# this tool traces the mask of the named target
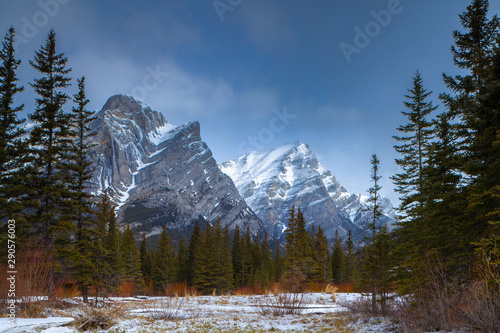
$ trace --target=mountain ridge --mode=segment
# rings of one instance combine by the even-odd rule
[[[249,228],[255,234],[264,233],[262,223],[246,204],[239,194],[231,179],[220,171],[209,147],[201,138],[200,124],[196,121],[177,126],[168,123],[161,113],[129,96],[123,95],[110,96],[91,127],[98,134],[92,139],[99,144],[92,149],[90,156],[96,163],[94,175],[99,187],[93,191],[97,194],[106,190],[117,205],[117,216],[119,221],[129,225],[137,231],[152,235],[158,233],[164,224],[175,234],[186,234],[196,219],[202,223],[220,218],[221,224],[232,229],[238,224],[241,228]]]
[[[336,230],[344,238],[350,228],[359,244],[363,243],[366,234],[365,225],[369,217],[367,210],[367,196],[348,192],[336,179],[331,172],[322,166],[307,144],[298,141],[293,143],[286,144],[268,151],[250,152],[245,154],[234,160],[221,163],[219,166],[223,172],[230,176],[247,203],[262,220],[268,229],[272,231],[274,237],[281,238],[287,226],[288,210],[293,207],[300,207],[310,226],[322,226],[328,238],[333,239]],[[380,222],[392,224],[395,218],[395,214],[389,199],[383,199],[384,215]]]

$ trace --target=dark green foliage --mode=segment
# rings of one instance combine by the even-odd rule
[[[222,293],[232,289],[233,285],[233,271],[231,258],[230,241],[230,237],[227,228],[222,228],[218,219],[213,227],[207,221],[206,229],[201,233],[195,256],[194,284],[200,292],[205,293],[212,293],[210,292]]]
[[[379,193],[381,189],[379,182],[381,178],[379,170],[379,161],[375,153],[371,159],[371,177],[373,184],[369,189],[370,197],[369,201],[371,204],[370,211],[372,220],[369,226],[372,230],[372,235],[366,240],[370,243],[364,248],[365,255],[363,259],[361,268],[362,284],[366,286],[370,286],[372,295],[372,313],[374,314],[385,311],[385,307],[390,285],[389,280],[389,272],[392,268],[389,250],[389,244],[390,238],[386,225],[377,224],[378,220],[382,214],[379,204]]]
[[[120,236],[119,259],[119,266],[120,280],[123,282],[133,282],[135,288],[135,292],[140,293],[144,291],[145,287],[144,279],[141,272],[140,253],[136,245],[136,244],[133,232],[128,225]]]
[[[71,143],[69,134],[70,124],[70,117],[62,109],[69,97],[62,89],[68,87],[70,79],[66,76],[71,70],[66,68],[67,58],[61,53],[57,53],[56,48],[55,32],[51,30],[45,43],[40,50],[35,52],[35,59],[29,63],[43,76],[35,80],[31,85],[39,97],[36,100],[35,112],[28,116],[35,124],[30,134],[30,140],[32,159],[32,167],[30,171],[32,177],[31,182],[34,192],[36,213],[32,220],[39,222],[33,226],[35,231],[41,232],[48,241],[53,240],[55,230],[59,227],[58,218],[64,205],[64,199],[68,197],[66,185],[64,184],[68,149]]]
[[[94,268],[93,275],[93,283],[95,290],[95,297],[104,296],[107,292],[116,291],[118,280],[118,246],[119,246],[116,226],[114,206],[105,191],[100,197],[96,205],[96,221],[94,231],[94,237],[91,246],[93,253],[92,259]]]
[[[12,219],[18,219],[23,207],[20,196],[25,193],[23,185],[27,185],[23,181],[23,171],[22,165],[26,147],[21,137],[26,132],[19,126],[25,122],[18,118],[17,114],[23,110],[24,105],[13,106],[16,95],[24,90],[23,86],[18,86],[17,70],[22,61],[15,59],[14,41],[15,37],[15,30],[11,27],[5,37],[0,52],[0,120],[1,124],[0,129],[0,222],[7,218]],[[17,227],[19,228],[21,221],[18,220]],[[8,200],[11,198],[16,198],[16,200]],[[18,235],[21,235],[18,229]]]
[[[285,264],[283,256],[281,252],[281,247],[279,241],[276,241],[274,250],[273,265],[273,269],[274,273],[273,280],[275,281],[279,281],[281,277],[284,272],[285,267]]]
[[[327,239],[321,227],[318,227],[317,233],[312,233],[313,238],[312,241],[313,261],[313,265],[311,277],[313,281],[318,282],[322,282],[324,283],[331,280],[331,268],[332,266],[330,260],[329,248],[329,244]]]
[[[285,255],[286,269],[294,274],[299,273],[305,278],[309,277],[311,274],[313,266],[313,262],[311,246],[311,238],[305,227],[306,221],[302,213],[299,208],[295,215],[295,208],[291,207],[288,227],[285,232],[286,241],[285,250]]]
[[[496,44],[492,67],[486,79],[487,83],[479,97],[485,112],[490,119],[487,125],[483,127],[482,131],[477,133],[478,137],[477,143],[478,153],[481,152],[480,158],[485,162],[477,169],[478,177],[471,192],[471,201],[470,209],[477,209],[481,219],[486,219],[491,226],[489,234],[481,240],[479,250],[478,248],[479,255],[489,257],[496,265],[500,265],[500,251],[497,246],[500,242],[500,133],[500,37],[498,37]],[[482,121],[486,125],[486,116]]]
[[[256,263],[256,270],[255,274],[254,283],[262,287],[269,286],[272,280],[274,275],[273,260],[269,246],[269,242],[267,234],[265,234],[261,243],[259,245],[259,238],[256,236],[255,245],[258,249],[259,255],[258,260]]]
[[[345,282],[350,283],[355,283],[356,271],[355,259],[356,261],[354,250],[354,243],[352,237],[352,233],[349,228],[347,239],[345,244],[344,263],[344,271],[343,278]]]
[[[234,283],[236,288],[243,286],[242,281],[244,277],[241,265],[242,257],[242,239],[240,233],[240,229],[237,224],[233,233],[233,239],[231,249],[232,262],[234,275]]]
[[[176,257],[177,280],[177,281],[182,282],[187,282],[188,278],[189,271],[188,262],[188,253],[189,255],[188,247],[185,240],[182,235],[178,243]]]
[[[200,241],[201,231],[198,221],[196,219],[193,229],[192,229],[188,246],[187,261],[187,270],[186,272],[188,285],[190,286],[194,285],[194,274],[195,262],[198,245]]]
[[[411,95],[404,95],[408,100],[404,102],[406,107],[409,111],[402,112],[408,119],[408,123],[398,128],[398,131],[404,136],[393,136],[401,145],[394,146],[395,150],[402,156],[395,161],[401,168],[403,172],[394,176],[391,178],[396,186],[395,191],[399,193],[401,202],[399,210],[402,215],[402,220],[411,224],[416,224],[421,223],[422,211],[424,203],[423,182],[423,169],[427,162],[428,147],[433,137],[432,123],[426,118],[438,108],[434,106],[426,99],[432,94],[423,87],[423,81],[418,70],[413,79],[413,88],[408,90]]]
[[[142,234],[141,239],[141,241],[139,247],[141,266],[141,271],[146,281],[150,278],[151,274],[151,262],[148,260],[150,259],[148,255],[146,238],[145,234]]]
[[[344,281],[344,267],[347,267],[347,265],[344,265],[344,252],[342,244],[342,240],[337,231],[336,230],[335,237],[333,243],[332,260],[331,258],[332,268],[332,277],[334,283],[339,284]]]
[[[69,150],[67,170],[67,177],[65,183],[69,190],[70,196],[62,215],[69,223],[73,223],[76,228],[72,252],[68,254],[74,277],[85,301],[87,300],[88,290],[91,285],[94,267],[92,259],[92,250],[90,246],[94,237],[94,219],[92,205],[92,198],[89,192],[93,185],[91,182],[93,169],[92,164],[88,157],[89,151],[93,144],[89,143],[90,139],[95,134],[90,132],[90,123],[97,118],[93,116],[95,112],[86,110],[86,106],[89,102],[85,94],[85,79],[83,76],[78,82],[78,93],[74,95],[73,101],[77,106],[73,108],[72,121],[72,130],[70,133],[75,139],[73,147]]]
[[[153,288],[158,291],[163,290],[167,285],[176,281],[175,255],[170,235],[169,235],[165,225],[164,225],[160,234],[157,246],[154,255],[152,270]]]
[[[362,271],[361,280],[362,284],[367,285],[371,285],[372,291],[372,313],[386,313],[386,306],[389,295],[392,290],[392,286],[390,273],[392,269],[392,261],[390,252],[391,238],[386,226],[382,225],[376,232],[371,240],[371,244],[364,248],[364,257],[362,262],[361,273]]]
[[[52,252],[57,260],[58,266],[50,270],[49,298],[53,300],[55,288],[55,270],[59,271],[60,275],[64,275],[64,270],[68,263],[68,254],[72,252],[70,239],[74,231],[74,225],[65,214],[68,208],[68,202],[71,197],[68,187],[65,182],[68,178],[67,171],[69,149],[72,143],[70,128],[70,116],[62,110],[69,97],[63,90],[68,87],[70,79],[66,76],[71,70],[66,68],[67,58],[61,53],[57,53],[56,48],[55,32],[51,30],[44,45],[35,54],[34,60],[29,62],[34,67],[42,77],[34,79],[34,83],[30,84],[37,94],[35,112],[28,116],[35,124],[30,134],[30,152],[29,177],[30,191],[26,193],[27,197],[33,198],[31,207],[34,212],[30,219],[33,223],[31,230],[44,238],[47,251]]]

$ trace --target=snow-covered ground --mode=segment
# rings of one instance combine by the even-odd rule
[[[376,320],[365,322],[347,323],[342,314],[344,310],[339,303],[360,298],[360,294],[337,294],[336,303],[329,293],[310,293],[303,296],[309,301],[304,306],[303,312],[299,314],[277,316],[270,314],[263,314],[262,307],[270,301],[269,296],[205,296],[170,298],[160,297],[120,298],[111,298],[110,301],[121,306],[123,314],[115,319],[116,323],[105,330],[100,330],[92,332],[135,332],[139,333],[154,332],[386,332],[395,331],[390,322],[382,320]],[[68,309],[56,311],[62,317],[52,317],[40,319],[26,319],[18,318],[15,325],[9,324],[8,318],[0,318],[0,332],[21,333],[26,332],[63,333],[79,332],[73,323],[74,318],[81,316],[84,311],[81,306]],[[154,319],[162,315],[171,315],[178,319],[172,320]]]

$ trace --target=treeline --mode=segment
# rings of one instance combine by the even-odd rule
[[[453,31],[454,44],[451,49],[454,63],[461,75],[442,75],[448,91],[439,95],[444,111],[433,103],[431,92],[426,90],[421,74],[417,69],[404,102],[406,110],[402,112],[408,122],[398,127],[395,149],[400,156],[396,160],[401,172],[391,177],[400,196],[399,216],[396,229],[390,234],[375,225],[371,243],[365,250],[373,266],[370,273],[373,297],[372,312],[377,313],[383,312],[388,299],[387,290],[396,290],[410,298],[409,313],[414,321],[414,330],[471,328],[475,331],[496,332],[500,329],[500,88],[500,22],[497,16],[488,17],[489,4],[487,0],[474,0],[460,16],[463,31]]]

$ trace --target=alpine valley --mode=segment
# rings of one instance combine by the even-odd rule
[[[117,218],[123,224],[129,224],[134,231],[144,233],[149,236],[158,234],[164,224],[175,238],[188,235],[196,219],[201,224],[220,218],[221,224],[232,230],[238,225],[243,231],[249,228],[252,234],[267,234],[275,239],[282,238],[287,226],[288,211],[293,206],[300,207],[309,225],[321,226],[329,239],[333,239],[336,229],[343,238],[350,229],[358,244],[362,242],[366,232],[365,224],[370,217],[367,211],[367,197],[350,193],[340,185],[331,172],[322,167],[308,146],[300,142],[289,144],[268,152],[250,152],[234,160],[217,165],[210,149],[201,139],[199,123],[195,121],[179,126],[175,126],[167,122],[162,114],[129,96],[116,94],[107,101],[92,125],[95,145],[90,156],[95,161],[94,181],[97,185],[93,193],[102,193],[105,189],[117,206]],[[380,223],[392,224],[396,216],[388,199],[382,199],[383,213]]]

